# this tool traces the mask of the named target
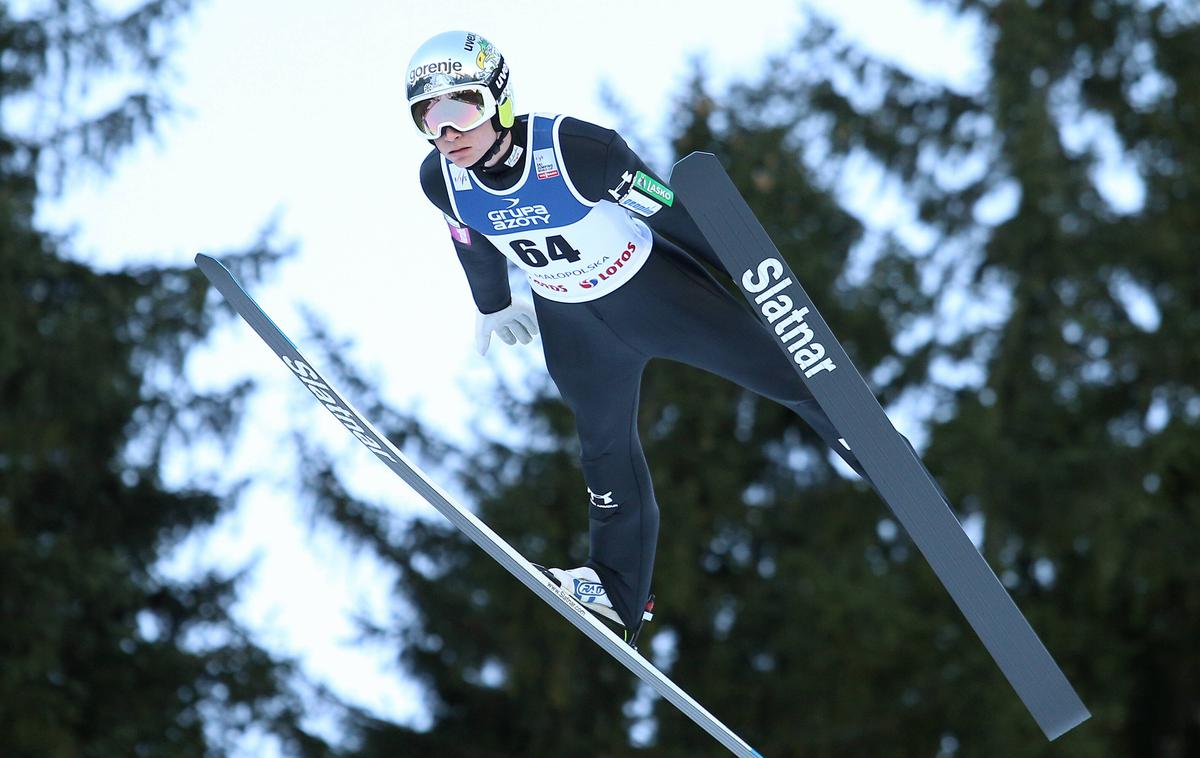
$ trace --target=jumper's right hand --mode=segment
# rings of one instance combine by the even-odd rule
[[[537,317],[531,302],[518,300],[514,298],[510,305],[499,311],[489,314],[477,313],[476,324],[476,348],[481,355],[486,355],[490,344],[492,334],[494,331],[505,344],[512,345],[517,342],[528,344],[538,332]]]

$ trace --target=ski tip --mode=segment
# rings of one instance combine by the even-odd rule
[[[752,749],[751,750],[752,754],[758,758],[764,758],[761,753],[756,750]]]
[[[212,279],[213,276],[224,274],[232,277],[232,275],[224,265],[218,260],[204,253],[197,253],[194,259],[196,264],[206,276]]]

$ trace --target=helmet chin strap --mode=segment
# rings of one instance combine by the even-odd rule
[[[468,167],[468,170],[475,171],[482,171],[486,170],[486,164],[499,154],[505,138],[509,133],[509,129],[501,128],[497,130],[497,136],[493,144],[478,161]],[[508,152],[510,152],[515,145],[515,141],[511,141]],[[503,161],[498,161],[496,165],[503,165]]]

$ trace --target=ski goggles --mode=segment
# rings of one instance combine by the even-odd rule
[[[491,92],[483,85],[474,85],[462,89],[435,95],[411,104],[410,108],[413,121],[417,129],[427,138],[436,139],[441,135],[443,128],[449,126],[461,132],[466,132],[479,126],[492,117],[496,111],[496,104]]]

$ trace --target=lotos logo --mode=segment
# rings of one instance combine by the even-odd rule
[[[630,260],[637,249],[635,243],[629,242],[626,249],[622,253],[616,260],[595,278],[590,278],[579,282],[579,286],[584,289],[589,289],[597,286],[602,282],[615,275],[623,268],[624,264]]]
[[[458,75],[462,73],[462,66],[461,62],[450,60],[428,64],[414,68],[409,74],[408,84],[411,86],[420,79],[437,74]]]

